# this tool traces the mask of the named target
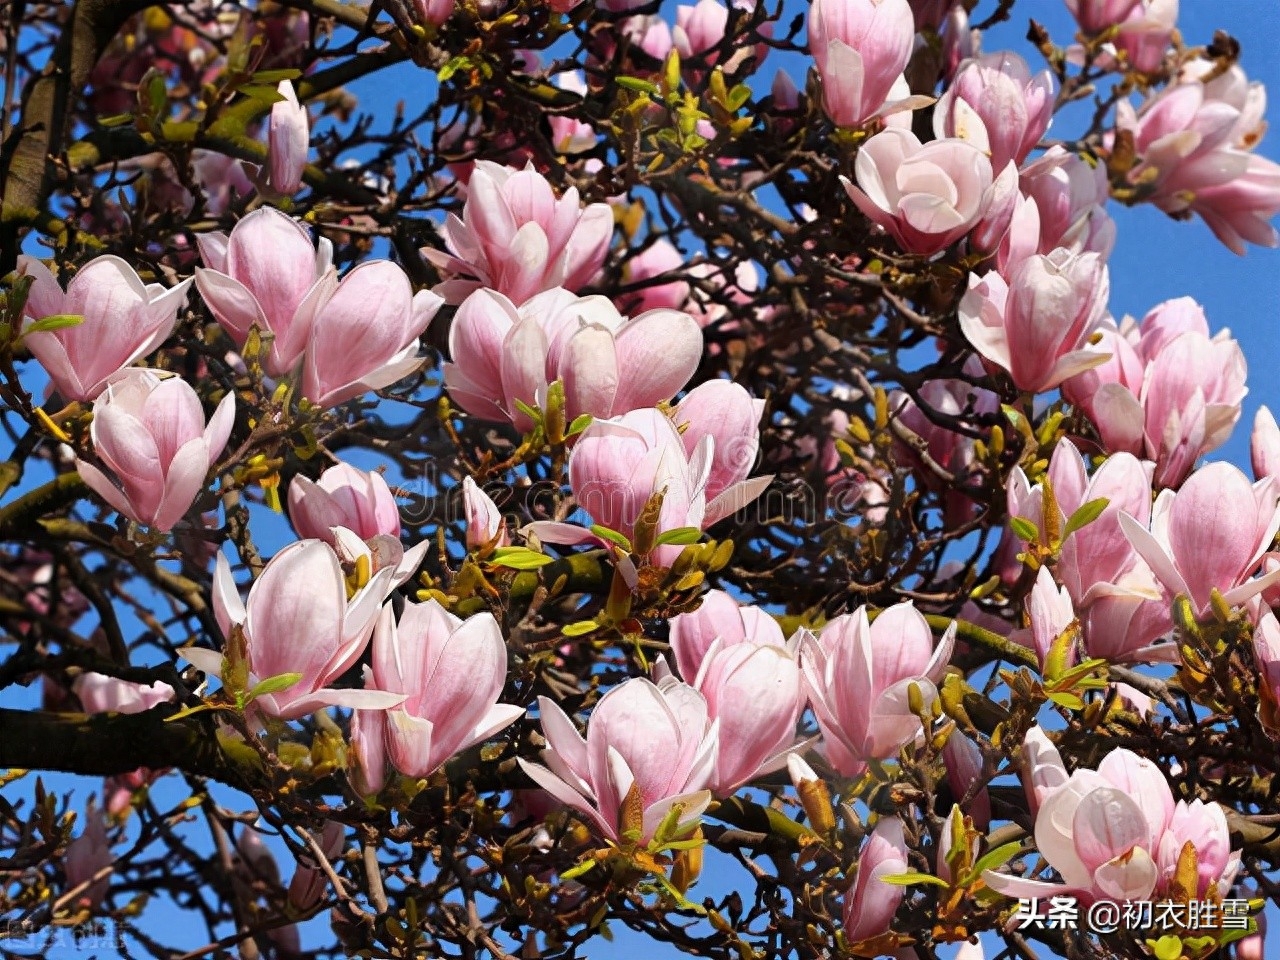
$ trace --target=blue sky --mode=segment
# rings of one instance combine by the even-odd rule
[[[1111,260],[1112,310],[1117,317],[1129,312],[1139,317],[1157,302],[1189,294],[1204,305],[1213,330],[1228,326],[1241,342],[1250,367],[1250,390],[1241,422],[1227,446],[1212,456],[1248,467],[1248,433],[1258,405],[1280,406],[1280,388],[1270,374],[1280,360],[1276,327],[1280,314],[1280,252],[1253,248],[1242,259],[1229,252],[1201,222],[1177,223],[1153,208],[1112,208],[1118,227],[1118,242]],[[1232,0],[1228,4],[1203,0],[1182,0],[1181,27],[1187,43],[1207,43],[1215,28],[1225,29],[1243,42],[1242,64],[1251,78],[1262,81],[1280,97],[1280,60],[1274,56],[1274,38],[1280,35],[1280,4],[1275,0]],[[1035,67],[1037,54],[1024,39],[1028,17],[1035,16],[1061,41],[1070,36],[1071,24],[1061,0],[1018,0],[1012,21],[989,30],[983,42],[987,51],[1009,47],[1023,54]],[[409,101],[409,111],[434,94],[434,80],[407,66],[356,85],[366,107],[391,107],[390,89]],[[591,956],[629,960],[633,957],[676,957],[675,950],[634,934],[615,924],[615,942],[596,941],[588,951]],[[694,894],[717,896],[745,881],[745,873],[722,858],[709,855],[707,871]],[[194,946],[204,941],[202,930],[181,935],[184,918],[169,910],[155,916],[164,936]],[[44,778],[57,790],[74,789],[80,799],[100,789],[99,782],[57,776]],[[0,706],[36,706],[36,690],[10,690],[0,693]],[[773,56],[761,77],[766,84],[777,66],[804,68],[800,59]],[[1262,153],[1280,158],[1280,134],[1263,141]],[[47,957],[85,956],[82,950],[57,946]],[[287,532],[277,519],[266,542],[282,542]],[[163,800],[177,800],[174,778],[159,794]],[[242,809],[246,802],[227,794],[220,799]],[[29,795],[30,785],[11,788],[10,796]],[[993,7],[991,0],[982,0],[978,12],[981,17]],[[1275,122],[1277,107],[1273,101],[1267,115]],[[803,75],[795,76],[796,84],[803,88]]]

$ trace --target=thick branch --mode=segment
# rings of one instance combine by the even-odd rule
[[[0,708],[0,768],[37,769],[95,776],[117,776],[143,767],[155,770],[172,767],[241,787],[246,779],[221,749],[210,717],[197,715],[166,723],[165,719],[177,711],[176,705],[163,705],[138,714],[102,714],[58,713]]]
[[[78,0],[47,69],[25,92],[20,122],[7,143],[0,150],[0,274],[12,271],[17,258],[19,231],[42,212],[53,185],[54,171],[49,158],[62,152],[71,112],[71,100],[88,85],[89,76],[104,50],[128,18],[152,5],[152,0]]]

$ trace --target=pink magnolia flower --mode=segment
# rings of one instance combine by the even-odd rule
[[[501,547],[509,544],[510,540],[502,513],[494,502],[475,482],[470,476],[465,476],[462,483],[462,488],[466,527],[466,542],[468,549],[475,549],[491,545]]]
[[[319,864],[314,864],[308,860],[299,860],[287,891],[288,901],[293,910],[304,913],[312,909],[324,899],[329,885],[327,875]],[[342,853],[345,843],[345,829],[342,823],[331,820],[326,822],[316,839],[326,860],[333,861]]]
[[[91,798],[85,809],[85,827],[81,834],[69,843],[65,852],[64,866],[68,891],[92,880],[101,871],[114,863],[115,858],[110,849],[111,843],[107,836],[105,819]],[[100,907],[109,889],[110,875],[109,870],[107,875],[91,883],[75,898],[77,906],[93,911]]]
[[[824,750],[833,767],[848,778],[860,775],[869,761],[888,759],[921,732],[920,720],[909,708],[909,688],[915,683],[927,705],[936,697],[936,684],[949,661],[954,645],[955,625],[950,626],[935,649],[932,631],[924,618],[908,600],[885,610],[870,624],[865,607],[830,620],[817,637],[807,633],[801,638],[801,661],[810,700],[824,738]]]
[[[844,896],[843,921],[847,940],[853,945],[887,933],[906,892],[906,887],[884,881],[882,877],[899,875],[908,872],[908,853],[902,822],[895,816],[881,818],[860,851],[854,887]]]
[[[1033,647],[1039,659],[1042,670],[1046,667],[1051,649],[1060,636],[1072,627],[1077,620],[1070,595],[1065,587],[1059,587],[1048,567],[1042,566],[1025,604]],[[1078,658],[1076,646],[1069,651],[1065,666],[1072,666]]]
[[[643,251],[628,258],[623,266],[623,280],[626,285],[638,284],[653,278],[669,274],[680,275],[686,266],[686,257],[673,245],[663,237],[649,244]],[[618,301],[620,307],[634,314],[657,308],[685,309],[690,297],[690,285],[682,279],[674,279],[668,282],[645,286],[626,294]]]
[[[911,396],[896,389],[889,394],[889,408],[906,427],[923,440],[929,458],[956,477],[963,480],[971,477],[976,467],[973,439],[934,421]],[[995,412],[999,406],[999,398],[995,393],[959,379],[938,378],[925,381],[919,391],[920,400],[930,412],[943,418]],[[945,499],[944,509],[949,522],[960,522],[969,517],[976,506],[972,500],[939,479],[921,459],[919,449],[899,442],[894,448],[905,463],[916,465],[915,475],[923,486],[941,493]],[[965,371],[978,375],[982,372],[979,365],[978,369]]]
[[[1264,406],[1260,407],[1256,415],[1254,426],[1251,436],[1251,464],[1256,479],[1280,475],[1280,429],[1268,407]]]
[[[984,764],[981,748],[965,734],[957,730],[950,735],[943,749],[943,757],[949,786],[958,804],[962,802],[976,782],[983,778]],[[988,789],[983,785],[973,796],[971,801],[964,805],[964,813],[970,816],[979,830],[986,830],[991,820],[991,801]]]
[[[199,398],[192,387],[177,376],[163,376],[150,370],[138,369],[121,373],[94,402],[90,434],[94,450],[104,469],[77,458],[76,467],[82,479],[114,509],[134,521],[167,533],[183,516],[203,490],[208,471],[225,446],[235,418],[235,398],[231,392],[224,397],[207,425]]]
[[[336,689],[327,687],[355,664],[368,644],[381,605],[390,591],[394,570],[388,567],[375,573],[348,598],[348,584],[335,550],[323,541],[307,539],[290,544],[274,555],[250,589],[247,602],[242,602],[224,553],[218,555],[213,594],[214,614],[226,638],[236,626],[243,631],[248,658],[249,690],[261,681],[286,674],[301,673],[300,679],[287,689],[257,697],[252,705],[267,715],[288,721],[330,706],[384,709],[401,704],[405,697],[374,690]],[[222,678],[224,656],[214,651],[186,646],[181,655],[205,674]]]
[[[1270,607],[1263,607],[1254,626],[1253,637],[1253,650],[1255,663],[1260,672],[1260,685],[1270,697],[1272,704],[1280,704],[1280,622]]]
[[[452,15],[456,6],[456,0],[413,0],[415,9],[423,23],[438,27],[444,24]]]
[[[1066,783],[1068,778],[1060,753],[1039,725],[1030,728],[1025,735],[1020,757],[1022,781],[1030,812],[1036,815],[1048,796]]]
[[[1115,47],[1125,54],[1132,69],[1145,73],[1156,73],[1162,66],[1176,27],[1179,10],[1179,0],[1141,0],[1119,26],[1115,39]]]
[[[676,8],[676,24],[672,31],[673,44],[683,60],[711,51],[723,41],[729,17],[728,8],[717,0],[699,0],[694,6],[680,5]]]
[[[910,58],[915,34],[914,16],[907,0],[814,0],[809,13],[809,47],[822,80],[824,109],[837,126],[856,127],[870,119],[881,109]]]
[[[1251,484],[1242,472],[1231,464],[1216,461],[1192,473],[1179,491],[1163,490],[1154,502],[1150,529],[1133,517],[1121,513],[1121,527],[1170,597],[1188,595],[1198,616],[1209,612],[1211,591],[1217,589],[1229,604],[1239,604],[1280,580],[1280,569],[1251,580],[1280,527],[1277,481],[1269,477]]]
[[[322,472],[318,482],[298,474],[290,483],[288,494],[289,518],[300,538],[325,540],[331,544],[335,542],[333,527],[346,527],[364,541],[383,535],[399,538],[401,530],[401,520],[395,497],[380,472],[372,471],[366,472],[344,462],[340,462]]]
[[[310,129],[306,107],[299,103],[292,81],[284,80],[278,84],[278,94],[284,98],[272,105],[268,125],[268,161],[269,181],[272,191],[283,196],[293,196],[301,187],[309,147]]]
[[[840,178],[850,198],[867,217],[887,231],[908,252],[925,256],[935,255],[966,235],[982,218],[991,204],[993,180],[992,164],[982,150],[960,139],[936,140],[924,145],[908,130],[890,127],[863,143],[855,161],[856,187],[844,177]]]
[[[1015,53],[1004,51],[978,56],[961,64],[951,82],[935,107],[933,126],[937,138],[955,137],[964,139],[988,154],[993,169],[1002,169],[1011,161],[1019,165],[1039,141],[1051,123],[1057,85],[1047,69],[1033,77],[1024,59]]]
[[[1140,0],[1065,0],[1067,7],[1084,33],[1092,35],[1098,34],[1123,22],[1138,4]]]
[[[973,273],[959,308],[960,328],[977,352],[993,364],[1008,371],[1016,387],[1036,394],[1051,390],[1070,377],[1106,360],[1106,355],[1088,348],[1087,341],[1105,315],[1110,288],[1108,269],[1099,254],[1073,254],[1062,248],[1049,254],[1030,257],[1013,267],[1009,281],[994,271],[982,276]]]
[[[196,183],[201,187],[205,196],[205,207],[208,213],[214,216],[220,215],[228,209],[235,200],[246,198],[256,189],[242,162],[212,150],[196,149],[192,152],[192,169]]]
[[[603,265],[613,231],[613,213],[606,203],[593,203],[582,209],[576,188],[571,187],[557,200],[549,182],[529,164],[522,171],[487,161],[477,161],[470,178],[462,219],[451,213],[443,229],[449,254],[426,247],[422,252],[429,262],[451,277],[436,289],[451,304],[461,303],[471,292],[482,287],[499,292],[518,305],[540,292],[561,286],[575,291],[590,281]]]
[[[1089,501],[1104,499],[1108,502],[1096,519],[1065,537],[1054,569],[1080,617],[1087,654],[1114,662],[1161,660],[1177,655],[1174,647],[1152,645],[1172,627],[1167,601],[1147,565],[1134,549],[1120,525],[1120,514],[1127,513],[1145,525],[1150,519],[1151,489],[1151,466],[1125,453],[1112,455],[1088,478],[1084,461],[1077,447],[1064,439],[1054,449],[1048,473],[1058,508],[1058,530],[1064,530],[1071,515]],[[1048,539],[1043,509],[1043,484],[1031,486],[1020,468],[1015,468],[1008,482],[1009,516],[1021,516],[1037,525],[1042,542]],[[1007,566],[1002,575],[1009,581],[1016,580],[1022,566]]]
[[[593,126],[563,114],[552,114],[548,118],[552,134],[552,144],[559,153],[576,154],[594,149],[598,142],[598,134]],[[559,73],[554,79],[555,86],[563,90],[585,96],[589,90],[581,73],[574,71]]]
[[[942,67],[943,79],[949,81],[953,76],[961,63],[980,54],[981,38],[981,31],[971,27],[968,12],[963,4],[957,1],[951,4],[950,9],[940,27],[942,46]]]
[[[169,684],[160,681],[144,684],[122,680],[94,672],[87,672],[78,676],[72,686],[86,713],[108,713],[134,714],[144,712],[159,704],[174,700],[175,692]]]
[[[450,351],[454,362],[445,365],[444,376],[451,398],[470,414],[486,420],[511,421],[520,430],[531,430],[533,422],[516,401],[535,407],[543,405],[549,383],[560,380],[565,388],[566,414],[570,420],[586,413],[603,419],[671,399],[694,373],[702,353],[702,332],[690,315],[671,309],[653,309],[630,319],[624,318],[607,298],[600,296],[580,297],[558,287],[535,295],[519,308],[503,294],[489,289],[476,291],[459,307],[450,330]]]
[[[800,746],[796,741],[796,727],[806,699],[797,654],[797,642],[777,643],[767,631],[759,637],[745,637],[739,640],[716,639],[705,652],[693,685],[706,699],[709,717],[719,724],[719,740],[714,771],[707,785],[714,796],[725,797],[757,777],[785,768],[790,754]],[[659,661],[653,674],[659,682],[671,676],[664,659]]]
[[[114,374],[162,346],[173,330],[178,312],[185,303],[189,279],[168,290],[159,284],[144,285],[133,268],[116,256],[99,256],[80,269],[64,291],[49,269],[39,260],[22,254],[18,259],[18,272],[34,280],[22,313],[31,322],[57,315],[83,316],[83,322],[63,329],[27,333],[23,342],[47,372],[55,388],[68,401],[91,401],[99,395]]]
[[[1114,246],[1116,231],[1114,222],[1105,208],[1111,192],[1104,164],[1090,162],[1056,144],[1022,169],[1020,176],[1022,193],[1034,202],[1039,238],[1038,253],[1047,254],[1060,246],[1076,253],[1094,252],[1106,260]]]
[[[765,407],[765,401],[754,399],[742,385],[727,380],[717,379],[707,381],[691,390],[675,407],[672,418],[677,428],[682,430],[681,436],[686,452],[692,457],[703,437],[710,436],[714,440],[712,464],[706,487],[706,498],[713,500],[726,490],[745,481],[756,463],[759,446],[759,422]]]
[[[633,825],[621,822],[624,801],[633,788],[638,792],[643,814],[638,840],[646,843],[669,812],[679,804],[678,830],[691,829],[712,798],[705,786],[713,775],[718,741],[718,724],[709,718],[706,699],[692,687],[669,677],[656,685],[645,678],[633,678],[608,691],[593,708],[585,740],[562,710],[549,698],[539,697],[541,725],[549,747],[543,753],[547,767],[518,760],[525,773],[556,800],[576,811],[606,839],[619,840]]]
[[[682,677],[691,680],[699,674],[703,659],[712,644],[719,640],[722,648],[745,642],[784,646],[786,641],[780,626],[774,618],[756,606],[739,604],[727,592],[713,589],[704,593],[701,604],[694,612],[673,616],[669,622],[671,649]]]
[[[1231,853],[1225,818],[1220,821],[1203,805],[1176,804],[1164,775],[1155,764],[1121,747],[1104,757],[1097,770],[1079,769],[1068,777],[1055,749],[1040,754],[1045,766],[1056,768],[1052,778],[1060,784],[1044,793],[1036,815],[1035,836],[1038,853],[1062,876],[1062,885],[987,870],[982,877],[990,888],[1009,897],[1047,897],[1069,893],[1089,904],[1101,899],[1120,901],[1149,899],[1165,890],[1171,875],[1170,852],[1176,844],[1179,854],[1184,842],[1192,842],[1202,868],[1201,896],[1213,888],[1216,897],[1227,893],[1239,865],[1239,853]]]
[[[463,620],[445,611],[434,599],[422,604],[407,602],[398,622],[389,606],[383,608],[373,635],[371,671],[366,674],[366,688],[405,695],[404,703],[385,711],[362,711],[361,732],[370,744],[363,773],[368,783],[380,783],[384,778],[376,745],[380,741],[393,768],[412,778],[427,777],[452,756],[495,735],[525,713],[521,707],[497,702],[506,680],[507,658],[505,641],[494,617],[486,612]]]
[[[332,244],[322,236],[316,249],[305,229],[298,222],[272,207],[261,207],[239,221],[228,236],[219,232],[198,235],[196,239],[206,267],[195,269],[195,285],[216,319],[238,345],[243,346],[253,325],[273,338],[264,366],[271,376],[287,375],[297,366],[306,347],[317,314],[337,286],[336,274],[331,265]]]
[[[681,436],[670,419],[657,409],[639,409],[612,420],[595,420],[580,436],[569,459],[570,484],[576,501],[596,522],[631,539],[642,511],[657,492],[663,493],[656,533],[690,527],[703,530],[753,501],[766,488],[772,477],[761,477],[734,483],[708,502],[707,486],[714,459],[714,437],[704,435],[691,457],[686,453]],[[590,541],[595,536],[581,527],[555,522],[537,522],[527,528],[545,542],[572,544]],[[655,546],[649,558],[660,566],[670,566],[684,548],[677,543]]]
[[[389,261],[367,261],[352,269],[316,313],[307,346],[301,381],[301,395],[321,407],[333,407],[368,392],[388,387],[416,370],[423,362],[418,353],[418,339],[445,301],[427,289],[414,294],[402,267]]]
[[[1240,415],[1245,389],[1246,365],[1240,346],[1225,329],[1210,339],[1208,324],[1201,307],[1189,297],[1162,303],[1150,311],[1140,327],[1128,321],[1118,329],[1106,324],[1096,351],[1111,350],[1111,360],[1063,384],[1063,396],[1081,407],[1097,427],[1108,450],[1130,452],[1156,461],[1155,483],[1171,488],[1182,482],[1200,456],[1224,444]]]
[[[1209,61],[1194,61],[1183,71],[1183,82],[1166,87],[1136,110],[1124,100],[1117,107],[1116,128],[1132,133],[1139,160],[1128,176],[1161,211],[1174,215],[1198,212],[1225,245],[1242,255],[1245,241],[1274,246],[1279,241],[1268,221],[1280,208],[1280,165],[1251,153],[1263,136],[1266,95],[1261,83],[1249,82],[1241,68],[1235,66],[1205,82],[1200,77],[1212,75]]]

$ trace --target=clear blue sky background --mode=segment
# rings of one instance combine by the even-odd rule
[[[1244,259],[1231,254],[1201,222],[1177,223],[1153,208],[1112,208],[1119,229],[1117,246],[1111,260],[1112,310],[1117,318],[1128,312],[1139,317],[1161,300],[1190,294],[1205,306],[1213,330],[1228,326],[1241,342],[1249,364],[1249,392],[1241,422],[1229,443],[1213,456],[1247,468],[1249,428],[1258,405],[1280,406],[1280,386],[1272,373],[1280,357],[1276,328],[1280,315],[1280,252],[1252,248]],[[1242,64],[1252,79],[1262,80],[1280,98],[1280,58],[1276,57],[1280,25],[1280,0],[1182,0],[1180,24],[1187,43],[1207,43],[1216,28],[1224,28],[1243,42]],[[986,51],[1009,48],[1023,54],[1036,69],[1038,55],[1025,40],[1028,17],[1037,18],[1061,43],[1071,36],[1072,26],[1061,0],[1018,0],[1011,22],[992,28],[983,39]],[[435,80],[411,67],[399,67],[355,86],[364,106],[387,115],[395,97],[404,97],[410,114],[435,94]],[[634,934],[615,924],[613,943],[596,940],[587,953],[605,960],[677,957],[675,950]],[[710,855],[703,880],[692,894],[719,896],[748,880],[738,867],[725,858]],[[190,918],[167,908],[153,915],[164,940],[194,947],[205,941],[203,931],[190,927]],[[53,775],[44,781],[59,791],[73,790],[80,805],[90,792],[100,791],[100,782]],[[773,55],[760,79],[767,84],[777,66],[792,69],[797,86],[804,87],[803,59]],[[0,706],[35,707],[38,703],[37,689],[0,691]],[[290,534],[279,519],[260,514],[254,521],[266,521],[268,546],[280,546]],[[1280,159],[1279,132],[1264,141],[1260,152]],[[51,960],[87,954],[65,944],[46,954]],[[156,791],[161,802],[177,800],[176,781],[170,777],[170,785]],[[6,790],[12,800],[31,793],[26,781]],[[219,798],[230,807],[246,808],[247,802],[228,793]],[[994,7],[992,0],[982,0],[976,15],[981,19]],[[1064,119],[1051,135],[1075,130]],[[31,369],[29,385],[37,390],[39,375]],[[1273,101],[1267,116],[1275,123],[1278,111]],[[663,9],[672,20],[675,3],[667,3]],[[29,483],[46,479],[34,471]]]

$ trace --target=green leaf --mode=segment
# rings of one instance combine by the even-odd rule
[[[592,422],[594,418],[589,414],[582,414],[575,418],[569,426],[566,433],[566,437],[571,437],[576,435],[586,429]]]
[[[655,95],[660,92],[657,85],[647,80],[641,78],[629,76],[621,76],[613,78],[617,85],[629,90],[636,92]]]
[[[599,628],[600,624],[594,620],[585,620],[569,624],[563,627],[561,631],[562,635],[568,637],[575,637],[585,635],[593,632]]]
[[[79,315],[61,314],[48,316],[35,321],[27,326],[23,332],[24,336],[33,333],[53,331],[78,326],[84,322],[84,317]]]
[[[561,880],[571,880],[584,875],[594,868],[597,864],[596,860],[590,858],[566,870],[560,874]]]
[[[659,535],[655,541],[655,545],[689,545],[697,543],[702,537],[702,529],[695,527],[681,527],[669,530]]]
[[[528,548],[516,546],[517,547],[502,547],[495,550],[491,561],[494,565],[506,567],[517,570],[534,570],[552,562],[552,558]]]
[[[1037,543],[1039,540],[1039,530],[1036,524],[1024,517],[1019,516],[1010,518],[1010,526],[1014,533],[1021,539],[1029,543]]]
[[[1062,533],[1063,539],[1097,519],[1109,504],[1109,500],[1105,498],[1096,498],[1083,504],[1071,514]]]
[[[295,685],[302,679],[303,673],[286,673],[267,678],[261,681],[252,688],[247,695],[245,701],[247,703],[258,697],[284,691]]]
[[[445,64],[437,73],[439,83],[447,82],[457,71],[471,67],[472,63],[470,57],[460,55],[454,57]]]
[[[994,870],[1005,864],[1020,852],[1022,847],[1020,842],[1014,841],[995,848],[987,852],[975,862],[971,872],[974,877],[980,876],[986,870]]]
[[[1050,694],[1049,699],[1056,704],[1063,707],[1068,710],[1077,711],[1084,708],[1084,701],[1078,696],[1072,693],[1059,691]]]
[[[238,88],[239,92],[255,100],[271,104],[285,100],[284,95],[280,94],[275,86],[252,84],[247,84]]]
[[[1176,935],[1165,935],[1156,940],[1147,939],[1146,943],[1152,950],[1157,960],[1180,960],[1183,950],[1182,940]]]
[[[256,84],[278,84],[283,81],[296,79],[302,76],[302,71],[295,68],[278,69],[259,71],[252,75],[251,81]]]
[[[541,424],[543,417],[542,411],[516,398],[515,403],[518,409],[536,423]]]
[[[589,528],[595,535],[612,543],[629,553],[632,551],[632,544],[626,536],[618,532],[598,524],[594,524]]]
[[[130,124],[135,120],[133,114],[123,113],[98,118],[97,122],[100,126],[108,128],[118,127]]]
[[[899,886],[907,886],[919,884],[931,885],[946,888],[950,887],[947,882],[935,876],[920,872],[910,871],[902,874],[880,876],[879,880],[886,883]]]
[[[728,99],[728,106],[730,110],[736,111],[749,101],[752,92],[749,86],[745,84],[738,84],[730,91]]]

